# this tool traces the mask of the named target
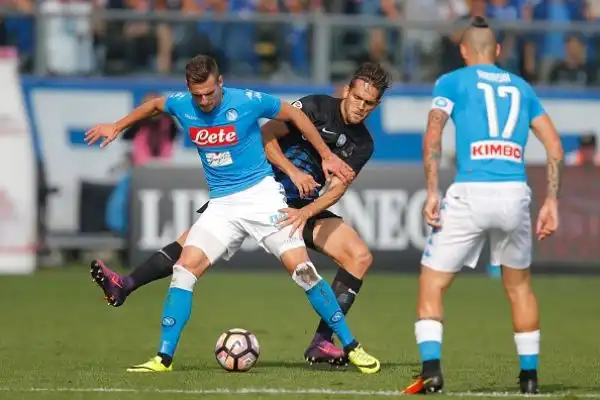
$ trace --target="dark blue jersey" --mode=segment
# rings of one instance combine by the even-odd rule
[[[350,125],[345,123],[341,111],[341,99],[325,95],[309,95],[291,104],[302,110],[309,118],[316,127],[324,140],[334,153],[347,163],[357,175],[372,155],[374,150],[374,143],[369,131],[363,123]],[[324,188],[325,179],[319,154],[303,136],[296,126],[287,122],[289,133],[278,140],[284,154],[297,168],[313,177]],[[284,186],[288,203],[300,200],[299,192],[290,178],[282,171],[273,166],[276,179]],[[314,200],[320,195],[316,189],[307,199]]]

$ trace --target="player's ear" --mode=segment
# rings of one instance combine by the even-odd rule
[[[496,57],[499,57],[501,53],[501,46],[502,45],[498,44],[496,46]]]
[[[468,53],[465,45],[461,43],[459,46],[461,55],[464,60],[466,61],[468,57]]]
[[[222,75],[219,75],[218,79],[218,83],[219,87],[223,87],[223,79]]]

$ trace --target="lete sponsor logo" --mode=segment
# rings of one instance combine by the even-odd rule
[[[224,125],[226,126],[206,127],[189,127],[189,135],[193,143],[200,147],[216,147],[232,145],[238,143],[238,136],[234,125]]]

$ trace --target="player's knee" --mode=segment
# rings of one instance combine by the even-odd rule
[[[503,266],[502,276],[504,287],[508,297],[512,301],[517,301],[521,298],[527,297],[533,294],[529,269],[517,269]]]
[[[292,275],[292,279],[301,287],[306,291],[307,291],[314,287],[322,278],[318,273],[312,262],[309,261],[298,265],[295,269]]]
[[[442,295],[446,289],[450,286],[454,278],[454,274],[449,272],[444,272],[433,269],[422,264],[419,279],[419,283],[420,291],[427,293],[431,296]]]
[[[369,249],[365,246],[357,247],[355,251],[353,251],[352,258],[354,262],[356,271],[354,271],[354,275],[361,279],[366,273],[372,264],[373,258],[372,254]]]
[[[179,266],[188,271],[192,273],[195,277],[200,277],[205,270],[210,266],[210,262],[206,254],[199,249],[189,246],[185,247],[181,256],[177,262],[176,261],[176,266]]]
[[[531,300],[534,295],[532,287],[529,281],[528,281],[517,284],[505,285],[505,290],[509,300],[512,303],[527,302]]]
[[[451,284],[453,279],[453,274],[435,270],[422,265],[419,280],[419,298],[417,311],[420,319],[430,319],[441,320],[443,313],[443,296],[445,292]]]

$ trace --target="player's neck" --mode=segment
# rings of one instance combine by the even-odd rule
[[[481,57],[477,57],[467,63],[468,66],[485,65],[489,65],[491,66],[495,65],[495,60],[487,58]]]

